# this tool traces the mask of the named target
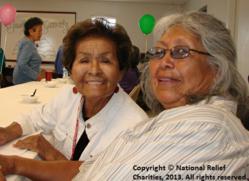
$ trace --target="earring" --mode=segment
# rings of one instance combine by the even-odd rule
[[[74,94],[77,94],[78,92],[77,87],[74,86],[72,90]]]

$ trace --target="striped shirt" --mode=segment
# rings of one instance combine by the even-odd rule
[[[210,102],[202,101],[195,105],[188,105],[163,111],[163,112],[153,119],[139,124],[133,131],[128,131],[115,139],[109,147],[96,158],[88,160],[81,165],[80,172],[74,179],[75,181],[80,180],[117,180],[121,181],[134,180],[246,180],[249,176],[249,132],[245,130],[240,121],[234,114],[236,111],[236,105],[233,101],[225,100],[220,97],[213,97]]]

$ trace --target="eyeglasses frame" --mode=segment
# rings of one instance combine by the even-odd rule
[[[170,52],[170,56],[175,59],[184,59],[190,56],[191,55],[190,52],[191,51],[198,53],[203,55],[212,56],[210,53],[201,51],[187,47],[188,46],[177,46],[173,47],[169,49],[167,49],[159,47],[154,47],[150,49],[157,48],[161,50],[163,50],[163,52],[162,56],[155,58],[156,59],[162,59],[166,54],[168,50]],[[173,53],[172,53],[175,48],[183,48],[188,50],[188,52],[187,56],[180,58],[173,57]],[[146,55],[147,59],[151,54],[149,51],[149,49],[146,53]],[[148,55],[149,53],[150,55]],[[150,57],[149,59],[151,59]]]

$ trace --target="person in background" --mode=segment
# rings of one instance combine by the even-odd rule
[[[40,80],[40,67],[42,60],[38,52],[36,47],[35,42],[40,40],[42,35],[42,28],[43,22],[40,18],[36,17],[33,17],[29,19],[24,23],[24,33],[25,37],[20,41],[19,46],[16,65],[13,72],[13,84],[18,84],[27,82],[32,81]]]
[[[155,45],[146,53],[150,60],[142,74],[141,81],[142,88],[146,95],[146,101],[151,108],[158,113],[156,117],[146,122],[141,122],[133,129],[121,134],[111,143],[109,147],[96,157],[82,162],[79,169],[80,162],[64,161],[57,161],[47,162],[36,160],[32,160],[14,156],[0,156],[0,162],[3,174],[17,173],[33,179],[48,180],[80,181],[85,180],[97,181],[110,180],[142,180],[146,179],[153,180],[247,180],[249,176],[249,133],[243,126],[240,119],[244,117],[236,108],[242,109],[244,113],[248,112],[248,104],[247,100],[248,92],[246,83],[236,68],[236,50],[229,31],[222,22],[209,14],[198,12],[183,14],[175,14],[164,17],[156,23],[154,34]]]
[[[63,47],[62,45],[58,48],[55,60],[55,69],[56,77],[61,77],[59,78],[63,77],[63,65],[62,61],[63,57]]]
[[[63,40],[64,65],[70,73],[75,85],[69,85],[62,90],[52,101],[38,109],[22,117],[18,120],[7,127],[0,129],[0,144],[2,145],[23,135],[27,135],[36,131],[42,130],[45,133],[53,135],[55,141],[49,143],[39,134],[17,142],[16,147],[27,149],[35,151],[45,160],[60,160],[64,159],[79,160],[85,160],[98,154],[111,143],[114,138],[123,131],[130,129],[137,123],[147,119],[147,115],[118,85],[123,73],[129,66],[129,58],[131,50],[131,42],[129,37],[125,30],[121,25],[117,24],[112,28],[105,19],[87,20],[73,25],[67,33]]]
[[[138,64],[140,59],[140,52],[138,47],[134,46],[132,46],[131,62],[131,66],[130,67],[123,76],[123,77],[119,83],[120,85],[124,90],[128,95],[139,82],[139,79],[140,73],[137,67]]]
[[[5,58],[4,52],[2,48],[0,48],[0,88],[3,87],[4,77],[4,73],[6,69]]]

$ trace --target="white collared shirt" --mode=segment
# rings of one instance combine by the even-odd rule
[[[138,123],[148,118],[144,111],[120,88],[119,89],[118,93],[115,93],[103,109],[94,116],[84,122],[82,117],[82,113],[79,114],[79,106],[82,106],[81,101],[82,97],[80,93],[74,94],[72,90],[73,86],[66,86],[63,91],[50,102],[40,108],[37,108],[28,115],[23,116],[17,121],[22,127],[24,135],[32,133],[38,130],[42,130],[43,132],[48,134],[52,133],[54,137],[54,146],[64,154],[69,160],[72,153],[72,147],[77,119],[79,119],[79,126],[77,139],[78,141],[85,128],[88,137],[90,141],[81,156],[79,160],[84,160],[96,155],[106,148],[114,139],[121,132],[131,128]]]

